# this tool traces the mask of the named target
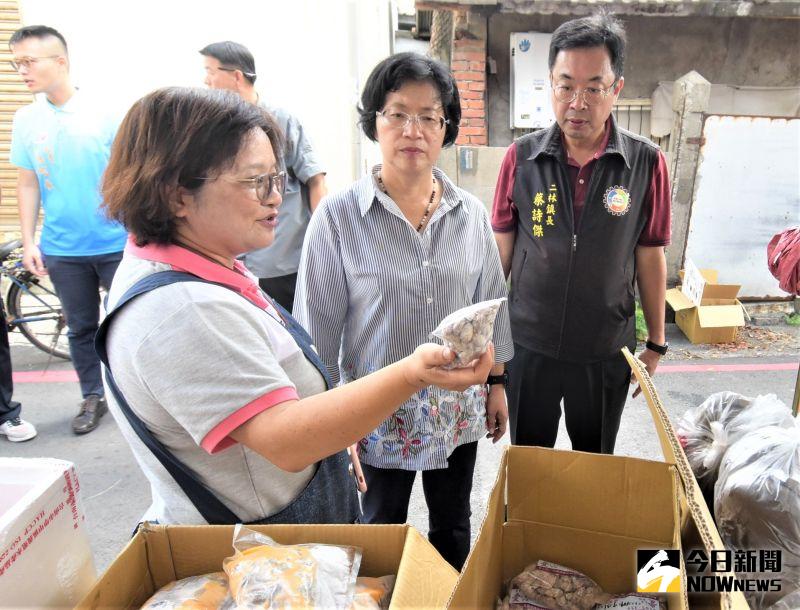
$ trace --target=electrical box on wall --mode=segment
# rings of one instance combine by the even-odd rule
[[[515,32],[510,34],[510,87],[510,129],[530,129],[548,127],[555,121],[551,105],[549,86],[548,54],[552,35],[548,33],[530,32]]]

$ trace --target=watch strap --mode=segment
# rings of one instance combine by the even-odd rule
[[[648,339],[646,342],[646,349],[648,349],[663,356],[666,354],[669,348],[669,344],[670,343],[666,342],[662,345],[657,344],[653,342]]]
[[[492,385],[501,384],[505,387],[508,387],[509,381],[509,375],[507,371],[505,371],[500,375],[489,375],[486,381],[486,385]]]

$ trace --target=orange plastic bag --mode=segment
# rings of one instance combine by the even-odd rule
[[[395,581],[395,576],[384,576],[379,578],[369,577],[359,577],[356,582],[356,592],[351,610],[384,610],[388,609]]]
[[[334,609],[349,610],[355,597],[356,580],[361,560],[361,549],[356,547],[315,544],[281,545],[265,535],[249,529],[241,525],[237,525],[234,532],[235,555],[223,560],[223,568],[228,576],[230,591],[235,602],[239,607],[272,609],[317,607]]]

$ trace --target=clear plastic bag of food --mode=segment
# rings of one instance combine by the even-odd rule
[[[501,298],[479,302],[460,309],[446,316],[429,336],[439,338],[448,347],[455,352],[456,358],[450,367],[456,368],[467,366],[470,362],[480,357],[487,349],[493,335],[495,318],[502,304],[507,298]]]
[[[356,580],[361,560],[361,549],[356,547],[321,544],[280,545],[267,536],[240,525],[236,525],[233,543],[235,554],[223,560],[223,568],[228,576],[230,591],[237,606],[247,608],[269,608],[274,610],[288,608],[327,608],[339,610],[350,610],[355,594]]]
[[[609,602],[613,596],[606,593],[590,578],[581,572],[562,566],[541,560],[528,566],[510,582],[509,599],[509,608],[513,610],[525,608],[526,609],[539,607],[554,610],[592,610],[596,605]]]
[[[702,404],[686,411],[677,424],[677,432],[694,473],[701,487],[708,490],[712,489],[716,481],[719,465],[728,447],[749,432],[767,426],[793,427],[794,422],[789,408],[777,398],[775,394],[760,395],[755,398],[749,398],[733,392],[724,391],[710,395]]]
[[[615,595],[606,603],[597,605],[593,610],[666,610],[667,606],[663,598],[641,593],[631,593],[629,594]]]
[[[356,592],[351,610],[384,610],[388,609],[395,581],[395,576],[390,575],[381,577],[358,577],[356,584]]]
[[[236,606],[230,594],[228,586],[228,578],[224,572],[217,572],[208,574],[190,577],[170,583],[160,589],[143,604],[143,610],[233,610]]]

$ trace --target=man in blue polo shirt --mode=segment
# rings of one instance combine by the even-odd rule
[[[75,434],[87,433],[97,427],[100,417],[107,411],[99,362],[93,348],[93,338],[98,326],[101,286],[108,288],[121,258],[127,235],[121,225],[107,221],[101,209],[100,181],[107,164],[117,125],[102,106],[85,98],[71,83],[66,40],[55,29],[41,25],[22,27],[11,36],[9,44],[13,57],[12,64],[31,91],[45,95],[14,114],[10,162],[19,168],[18,197],[25,267],[37,276],[49,275],[60,298],[67,321],[71,356],[79,379],[83,398],[78,415],[71,422]],[[34,239],[40,203],[44,209],[45,217],[39,244]]]

